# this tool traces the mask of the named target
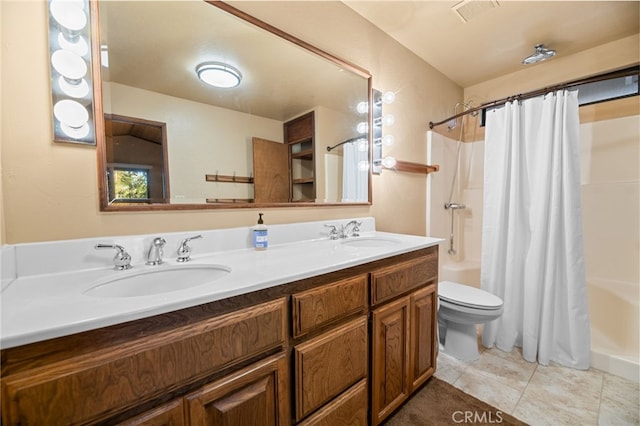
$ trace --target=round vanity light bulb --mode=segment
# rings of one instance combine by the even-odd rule
[[[84,10],[84,1],[56,0],[51,0],[50,7],[50,11],[53,18],[63,27],[72,31],[79,31],[86,27],[88,21],[87,16]]]
[[[361,171],[368,171],[369,167],[369,162],[365,160],[363,160],[358,162],[358,170]]]
[[[209,85],[220,88],[230,88],[237,87],[240,83],[242,79],[242,75],[239,70],[227,64],[219,62],[208,62],[200,64],[196,68],[196,72],[200,80]]]
[[[368,140],[366,139],[360,139],[358,140],[357,141],[357,147],[358,151],[362,152],[366,152],[368,149]]]
[[[387,135],[385,135],[382,139],[382,144],[385,146],[391,146],[393,145],[395,140],[393,135],[389,134]]]
[[[368,102],[359,102],[357,105],[357,112],[361,114],[367,113],[369,108],[368,107]]]
[[[90,90],[88,83],[84,78],[80,80],[77,84],[72,83],[68,81],[61,75],[58,80],[58,84],[62,92],[68,96],[75,98],[85,98],[89,94]]]
[[[395,158],[390,156],[388,156],[383,159],[382,160],[382,165],[386,168],[393,168],[396,164],[397,162]]]
[[[77,54],[71,51],[63,49],[59,49],[54,52],[51,57],[51,63],[54,69],[61,75],[70,80],[80,80],[86,75],[88,68],[84,59]]]
[[[82,57],[88,54],[89,50],[88,44],[85,38],[81,36],[76,37],[73,41],[68,40],[62,32],[59,32],[57,39],[60,46],[63,50],[70,51]]]
[[[395,93],[391,91],[387,91],[389,92],[385,92],[382,96],[382,102],[386,104],[390,104],[394,102],[395,98]]]
[[[59,101],[55,104],[53,109],[55,118],[63,124],[76,129],[80,128],[89,121],[89,115],[87,109],[80,103],[74,100],[65,99]]]
[[[368,123],[364,122],[360,122],[359,124],[358,122],[356,129],[358,133],[362,134],[367,133],[369,128]]]
[[[382,119],[383,124],[387,126],[390,126],[394,124],[395,122],[395,117],[392,115],[385,115]]]
[[[88,136],[90,131],[90,127],[89,127],[88,123],[84,123],[81,127],[76,128],[68,126],[63,123],[61,123],[60,127],[63,132],[68,136],[74,139],[82,139]]]

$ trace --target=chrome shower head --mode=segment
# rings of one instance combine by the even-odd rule
[[[535,53],[523,59],[522,63],[526,65],[537,63],[553,57],[556,55],[556,51],[551,49],[546,48],[543,44],[539,44],[535,46]]]

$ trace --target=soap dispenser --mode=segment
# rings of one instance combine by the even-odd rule
[[[268,247],[268,230],[262,219],[263,213],[259,213],[259,218],[257,224],[254,228],[253,233],[253,242],[255,250],[266,250]]]

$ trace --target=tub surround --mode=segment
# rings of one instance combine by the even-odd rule
[[[438,244],[440,239],[382,232],[376,231],[374,218],[361,218],[360,237],[350,237],[363,239],[372,237],[390,239],[393,243],[369,247],[355,247],[344,243],[345,239],[329,240],[325,223],[346,224],[350,219],[269,226],[270,248],[265,251],[255,251],[251,246],[251,227],[184,233],[157,234],[110,238],[98,238],[5,246],[2,250],[3,273],[1,347],[7,348],[117,324],[244,294],[366,263]],[[157,268],[181,266],[176,261],[176,250],[181,240],[200,233],[204,238],[190,243],[193,250],[191,265],[222,265],[231,269],[230,273],[212,283],[181,290],[153,295],[133,297],[97,297],[82,294],[105,279]],[[133,268],[128,271],[114,271],[112,262],[113,252],[93,249],[96,243],[109,243],[122,245],[131,255]],[[164,265],[145,266],[144,254],[152,239],[158,236],[165,238]]]

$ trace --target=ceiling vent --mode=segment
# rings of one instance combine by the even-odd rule
[[[478,16],[488,10],[498,7],[499,5],[498,1],[494,0],[465,0],[452,7],[452,9],[461,20],[465,23]]]

